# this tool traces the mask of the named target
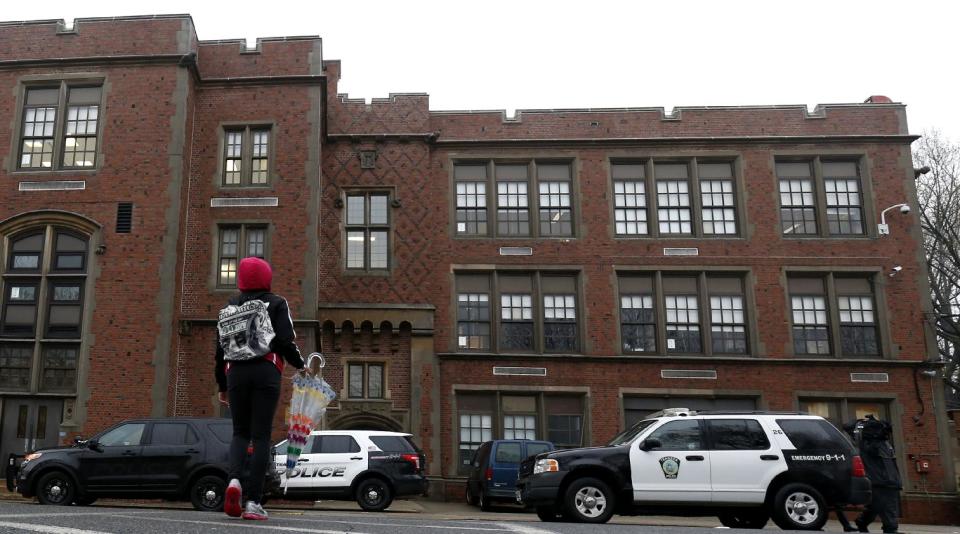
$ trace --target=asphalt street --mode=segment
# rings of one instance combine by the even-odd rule
[[[592,534],[611,533],[678,534],[716,531],[710,528],[631,525],[590,525],[520,521],[470,521],[455,521],[416,517],[409,514],[273,510],[269,521],[253,522],[229,518],[221,514],[198,512],[193,510],[95,506],[85,507],[52,507],[23,503],[0,503],[0,533],[36,532],[53,534],[186,533],[240,533],[293,532],[328,534],[438,534],[457,533],[474,534],[497,533],[536,534]],[[724,529],[727,533],[757,532]]]

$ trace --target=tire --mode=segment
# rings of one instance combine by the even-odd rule
[[[722,525],[729,528],[750,529],[761,529],[765,526],[769,519],[769,514],[765,509],[733,509],[717,514]]]
[[[227,485],[225,479],[216,475],[206,475],[196,480],[192,485],[190,489],[190,499],[193,506],[197,511],[218,512],[223,510],[226,486]]]
[[[82,496],[75,499],[75,504],[79,506],[89,506],[97,501],[97,497],[91,496]]]
[[[564,519],[554,506],[538,506],[536,509],[536,513],[540,520],[544,522],[558,522]]]
[[[392,502],[393,498],[389,485],[382,479],[373,477],[364,480],[356,487],[356,501],[364,511],[379,512],[388,508]]]
[[[37,481],[36,491],[39,503],[46,505],[55,505],[64,506],[72,504],[76,498],[77,494],[77,490],[72,478],[65,472],[60,470],[55,470],[45,474]]]
[[[465,495],[466,503],[470,506],[476,506],[478,503],[477,498],[471,493],[469,482],[465,489]]]
[[[481,491],[478,500],[481,511],[488,512],[492,511],[492,505],[490,501],[489,497],[485,496],[482,490]]]
[[[828,518],[829,511],[821,494],[815,488],[803,483],[790,483],[781,488],[774,497],[771,514],[772,520],[783,530],[801,530],[810,531],[821,530]]]
[[[573,481],[564,493],[562,508],[563,515],[574,522],[591,523],[606,523],[612,517],[616,504],[614,494],[608,485],[600,479],[585,477]]]

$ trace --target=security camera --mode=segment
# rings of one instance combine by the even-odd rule
[[[897,274],[903,270],[902,266],[898,265],[892,267],[891,272],[888,276],[893,277]]]
[[[909,206],[907,205],[903,205],[900,207],[900,211],[902,214],[906,214],[910,213],[911,210]]]

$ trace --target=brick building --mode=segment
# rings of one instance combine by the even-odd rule
[[[860,104],[742,107],[535,110],[516,113],[430,111],[426,94],[402,94],[366,103],[337,93],[341,62],[323,59],[319,37],[262,38],[252,50],[241,41],[199,41],[189,15],[78,20],[70,29],[58,21],[0,23],[0,256],[3,260],[0,323],[1,454],[95,432],[127,416],[219,414],[212,370],[214,316],[235,286],[236,263],[245,255],[263,256],[275,267],[274,290],[289,299],[303,349],[328,355],[325,377],[341,395],[328,414],[327,427],[410,430],[425,450],[436,495],[462,496],[464,459],[486,438],[538,437],[567,446],[602,444],[625,426],[660,407],[809,410],[839,423],[870,412],[893,421],[908,492],[904,500],[907,517],[949,519],[956,510],[956,483],[941,388],[922,373],[937,352],[925,317],[930,307],[917,218],[894,209],[885,213],[889,236],[877,232],[883,209],[903,203],[917,206],[905,107],[879,96]],[[917,459],[930,461],[928,473],[912,469]]]

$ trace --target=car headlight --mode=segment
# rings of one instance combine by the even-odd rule
[[[38,452],[34,452],[29,454],[24,457],[23,464],[37,459],[41,457],[42,453]]]
[[[559,465],[557,460],[551,459],[541,459],[536,462],[534,469],[534,474],[538,474],[548,472],[555,472],[559,471]]]

